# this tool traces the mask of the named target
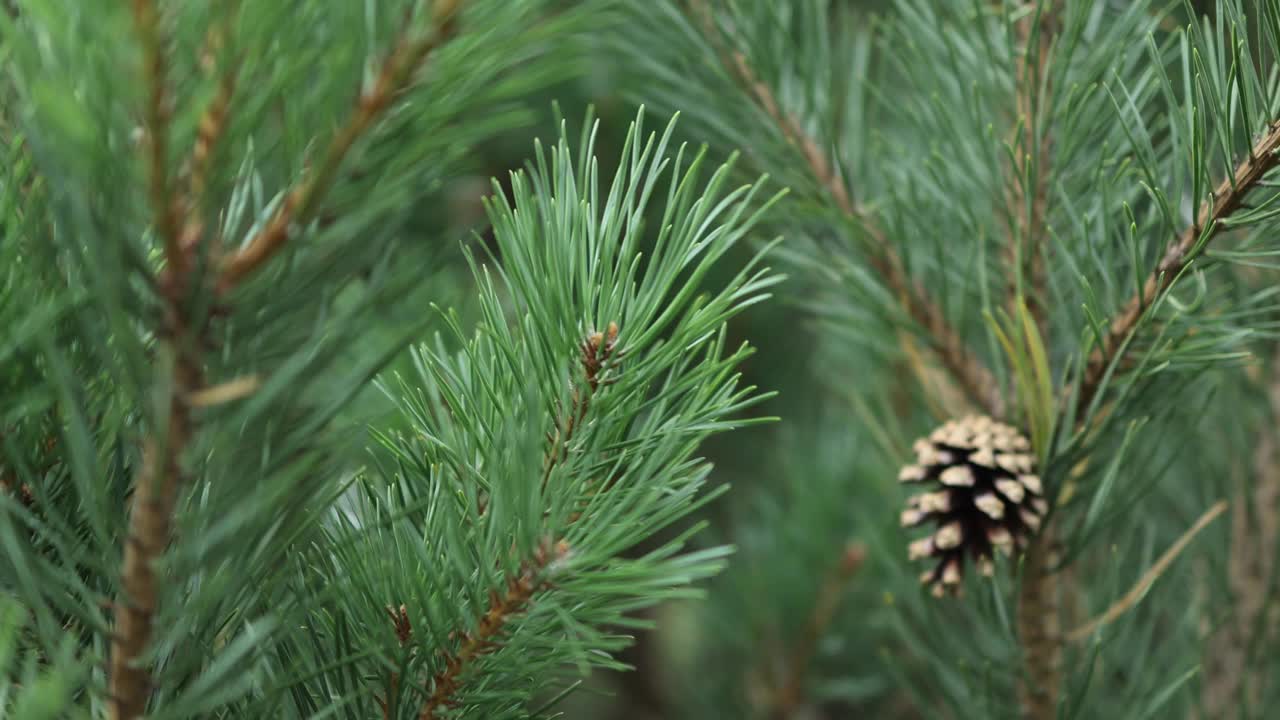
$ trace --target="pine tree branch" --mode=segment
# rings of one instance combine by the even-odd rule
[[[412,638],[413,630],[406,605],[402,604],[396,609],[390,605],[385,608],[396,634],[399,644],[402,649],[406,647]],[[396,705],[398,699],[400,678],[398,672],[392,671],[386,698],[374,697],[379,706],[384,720],[388,720],[395,715]]]
[[[118,597],[115,602],[115,627],[111,643],[109,675],[110,717],[114,720],[132,720],[144,713],[151,693],[151,670],[141,659],[150,645],[157,600],[155,562],[168,546],[180,477],[180,457],[191,436],[191,419],[185,397],[201,385],[200,364],[174,342],[186,335],[187,319],[182,300],[191,262],[179,239],[179,212],[170,183],[165,148],[168,137],[169,114],[166,108],[165,61],[160,42],[159,11],[149,0],[133,0],[133,15],[143,55],[143,72],[148,90],[145,114],[147,142],[147,185],[157,232],[164,241],[166,266],[163,293],[166,307],[163,343],[174,350],[174,367],[168,408],[161,423],[165,437],[154,434],[143,441],[142,465],[134,482]]]
[[[174,390],[164,422],[167,430],[164,438],[150,437],[144,441],[142,466],[134,482],[121,577],[122,591],[115,604],[116,625],[112,638],[109,677],[110,689],[110,717],[114,720],[131,720],[143,716],[151,691],[151,669],[142,660],[150,645],[158,597],[155,563],[168,546],[172,533],[172,519],[182,478],[181,455],[192,435],[193,430],[190,412],[183,396],[187,390],[199,387],[201,380],[200,368],[193,361],[185,359],[176,362],[173,376]]]
[[[1058,29],[1058,9],[1056,1],[1026,0],[1020,9],[1027,14],[1015,26],[1019,47],[1015,62],[1015,127],[1021,130],[1012,144],[1014,157],[1006,180],[1008,228],[1005,263],[1009,270],[1008,315],[1015,319],[1024,305],[1042,338],[1048,337],[1044,308],[1045,278],[1044,258],[1051,160],[1052,136],[1042,126],[1045,99],[1052,91],[1047,80],[1054,36]],[[1024,716],[1036,720],[1055,719],[1061,685],[1060,668],[1062,645],[1059,600],[1064,579],[1049,560],[1056,540],[1052,522],[1034,539],[1024,557],[1017,612],[1018,639],[1024,656],[1025,672],[1020,675],[1020,698]]]
[[[555,420],[554,433],[548,433],[549,445],[543,459],[540,488],[545,492],[553,470],[562,461],[577,428],[585,419],[591,398],[602,383],[608,384],[613,380],[603,377],[604,372],[621,353],[615,353],[619,328],[616,322],[611,321],[604,332],[597,331],[590,334],[579,346],[579,361],[587,385],[586,392],[575,386],[572,391],[569,410]],[[487,508],[487,498],[481,497],[478,506],[478,514],[483,516]],[[576,522],[580,514],[575,512],[570,518],[570,522]]]
[[[148,0],[134,0],[134,20],[145,60],[144,73],[150,92],[145,112],[147,128],[148,185],[155,225],[165,245],[166,266],[161,286],[166,318],[159,334],[161,346],[172,350],[172,376],[166,383],[170,397],[164,415],[143,442],[141,467],[134,481],[124,550],[120,593],[114,605],[115,626],[111,641],[108,676],[109,688],[109,717],[113,720],[131,720],[143,716],[151,693],[151,669],[142,659],[149,649],[159,596],[155,564],[171,540],[173,515],[182,478],[181,458],[194,432],[187,396],[203,385],[202,363],[182,344],[193,326],[184,301],[191,281],[192,259],[180,240],[181,215],[168,176],[166,153],[168,117],[165,74],[167,60],[161,51],[158,9]]]
[[[1014,160],[1008,171],[1007,191],[1008,213],[1006,264],[1010,271],[1008,311],[1011,317],[1017,317],[1019,298],[1025,299],[1026,307],[1042,336],[1046,338],[1046,319],[1044,301],[1046,286],[1044,254],[1051,168],[1052,135],[1042,125],[1045,100],[1053,92],[1048,80],[1050,54],[1059,22],[1057,2],[1049,0],[1042,5],[1038,0],[1027,0],[1023,6],[1028,15],[1015,25],[1020,49],[1015,61],[1016,105],[1015,126],[1021,131],[1013,142]]]
[[[585,418],[591,398],[602,382],[601,373],[614,358],[619,328],[616,322],[610,322],[605,332],[594,332],[581,343],[579,361],[588,386],[585,392],[575,387],[572,393],[569,412],[556,421],[555,432],[551,439],[550,447],[544,458],[541,488],[545,490],[554,467],[560,462],[577,427]]]
[[[168,162],[168,135],[171,110],[166,78],[167,68],[161,44],[159,10],[152,0],[133,0],[132,5],[135,27],[142,53],[144,81],[148,96],[146,100],[143,119],[145,139],[149,199],[156,217],[156,230],[164,244],[165,258],[172,271],[177,274],[185,273],[186,254],[181,249],[179,211],[169,185]]]
[[[961,336],[950,324],[944,312],[919,282],[912,280],[899,254],[870,213],[855,203],[843,177],[828,160],[818,140],[806,133],[797,119],[783,111],[770,88],[760,80],[743,54],[728,47],[717,28],[706,0],[688,0],[691,11],[719,56],[720,62],[758,106],[770,117],[788,143],[800,153],[810,171],[844,216],[858,224],[870,240],[872,267],[898,299],[907,315],[924,329],[931,348],[968,397],[990,415],[1001,418],[1005,411],[1003,395],[990,371],[972,351]]]
[[[466,633],[458,650],[447,656],[444,667],[431,680],[431,692],[420,713],[420,720],[436,720],[438,712],[450,706],[461,685],[463,674],[472,662],[495,651],[499,646],[500,637],[506,630],[506,626],[518,615],[526,612],[535,594],[550,586],[545,576],[550,565],[568,556],[570,550],[564,541],[553,543],[547,540],[535,551],[534,557],[522,564],[519,574],[509,579],[504,593],[491,592],[489,608],[478,621],[475,630]]]
[[[331,141],[318,166],[288,192],[268,222],[245,246],[223,261],[219,286],[225,289],[236,285],[275,256],[290,239],[293,227],[307,222],[319,208],[352,147],[369,131],[413,80],[414,75],[432,53],[457,34],[460,0],[446,0],[435,5],[431,31],[422,38],[412,41],[407,30],[386,58],[373,87],[361,94],[354,112],[346,124]]]
[[[851,543],[845,549],[840,564],[824,579],[809,619],[787,665],[785,678],[779,685],[774,697],[773,716],[775,720],[788,720],[797,716],[805,701],[805,689],[812,660],[816,654],[818,642],[824,637],[838,609],[849,582],[862,566],[866,558],[867,549],[862,543]]]
[[[1051,520],[1032,541],[1022,557],[1022,578],[1018,588],[1017,632],[1023,655],[1023,672],[1019,678],[1019,698],[1024,718],[1031,720],[1052,720],[1056,718],[1061,685],[1060,669],[1063,645],[1059,614],[1059,574],[1055,571],[1054,528]]]
[[[1276,153],[1280,146],[1280,121],[1272,123],[1265,134],[1252,147],[1248,157],[1237,166],[1232,174],[1221,182],[1208,201],[1201,206],[1196,221],[1179,234],[1167,247],[1161,259],[1147,277],[1140,292],[1131,297],[1122,310],[1111,322],[1101,342],[1089,356],[1078,390],[1078,407],[1088,408],[1096,396],[1109,369],[1120,360],[1127,340],[1156,299],[1166,290],[1223,228],[1223,222],[1242,206],[1246,196],[1280,160]]]
[[[187,160],[187,206],[191,208],[193,218],[198,218],[205,201],[205,193],[214,153],[228,126],[231,107],[238,81],[240,66],[239,61],[232,61],[220,73],[215,94],[201,116],[197,128],[197,136]],[[239,5],[239,0],[231,0],[223,10],[224,15],[210,27],[201,63],[209,73],[217,70],[216,56],[225,46],[235,14]],[[199,232],[186,231],[186,237],[198,236]]]

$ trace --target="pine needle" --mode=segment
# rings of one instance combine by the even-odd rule
[[[1218,502],[1205,513],[1167,550],[1125,595],[1102,614],[1085,624],[1069,632],[1067,636],[1068,641],[1078,642],[1092,635],[1094,631],[1112,622],[1136,605],[1145,595],[1148,590],[1200,531],[1229,508],[1226,500]]]

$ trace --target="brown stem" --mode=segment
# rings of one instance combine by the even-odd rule
[[[194,256],[197,247],[204,236],[203,214],[206,209],[206,191],[214,153],[229,124],[230,111],[239,75],[239,61],[232,61],[220,74],[215,95],[202,113],[197,126],[197,135],[184,166],[186,184],[184,196],[176,203],[188,213],[182,226],[180,243],[183,249]],[[201,56],[201,65],[210,73],[216,68],[216,55],[225,44],[240,0],[229,0],[223,11],[223,16],[210,27]],[[218,258],[221,252],[219,237],[215,236],[209,252],[211,257]]]
[[[606,332],[594,332],[581,343],[579,360],[587,383],[587,389],[585,393],[576,388],[572,392],[569,412],[557,421],[550,447],[544,458],[541,487],[544,491],[552,471],[560,461],[577,427],[585,418],[591,398],[602,382],[601,374],[615,353],[619,328],[616,322],[610,322]]]
[[[233,60],[219,75],[217,88],[214,96],[200,117],[197,128],[197,136],[187,161],[189,206],[197,213],[202,207],[213,155],[219,142],[227,129],[230,111],[239,77],[240,62]],[[232,0],[224,10],[224,14],[210,29],[203,64],[211,71],[216,69],[216,55],[224,46],[238,6],[238,0]]]
[[[399,643],[402,649],[411,641],[413,630],[406,605],[402,604],[397,609],[389,605],[385,608],[396,634]],[[390,676],[390,685],[386,698],[375,697],[383,716],[384,720],[389,719],[395,711],[399,693],[400,679],[398,673],[393,671]]]
[[[462,0],[446,0],[435,4],[432,32],[415,41],[404,34],[385,60],[373,87],[361,94],[354,113],[330,143],[317,167],[288,192],[266,225],[239,251],[225,259],[222,265],[220,284],[223,288],[233,287],[272,258],[286,243],[295,224],[304,223],[314,215],[333,183],[344,160],[357,141],[364,136],[412,80],[414,74],[432,53],[456,34],[458,9]]]
[[[1017,616],[1017,631],[1023,654],[1023,673],[1019,687],[1020,701],[1024,717],[1033,720],[1052,720],[1057,717],[1057,707],[1061,683],[1060,673],[1062,649],[1062,636],[1059,618],[1059,588],[1058,575],[1054,571],[1054,532],[1051,521],[1027,548],[1022,560],[1022,578],[1019,588]]]
[[[148,95],[144,111],[144,141],[146,149],[149,200],[156,217],[156,230],[164,243],[165,257],[171,271],[179,275],[185,273],[186,254],[181,249],[179,211],[170,190],[167,153],[170,106],[166,84],[166,63],[161,44],[158,9],[152,0],[133,0],[132,5],[135,26],[143,56],[143,72]]]
[[[1006,188],[1009,223],[1005,262],[1009,270],[1008,313],[1015,319],[1023,302],[1042,338],[1046,337],[1047,328],[1043,302],[1046,289],[1044,259],[1052,138],[1045,125],[1052,43],[1058,22],[1056,2],[1025,1],[1022,8],[1026,15],[1015,28],[1019,44],[1015,61],[1015,125],[1021,132],[1012,144],[1014,159],[1008,173]],[[1055,718],[1061,679],[1062,634],[1058,599],[1064,580],[1049,562],[1054,539],[1052,527],[1045,527],[1024,555],[1016,623],[1026,671],[1020,677],[1019,691],[1024,716],[1036,720]]]
[[[446,657],[444,666],[432,679],[430,684],[431,692],[420,713],[420,720],[435,720],[438,711],[450,706],[461,684],[462,676],[472,661],[498,650],[501,635],[505,632],[507,624],[516,616],[524,612],[537,592],[548,587],[546,572],[549,566],[569,553],[568,545],[562,541],[558,543],[547,542],[538,548],[533,557],[522,565],[519,574],[509,579],[504,593],[492,592],[488,609],[479,619],[475,629],[464,634],[459,648]]]
[[[192,436],[192,424],[187,396],[203,385],[201,364],[183,345],[193,325],[183,302],[190,281],[191,259],[179,240],[180,210],[170,189],[166,156],[168,116],[165,82],[165,59],[161,52],[157,8],[147,0],[133,2],[135,24],[143,51],[149,96],[145,110],[149,190],[155,226],[163,239],[167,265],[161,285],[167,320],[160,334],[162,345],[170,350],[174,361],[168,408],[151,434],[143,440],[142,462],[133,486],[123,558],[120,593],[115,603],[115,626],[111,641],[109,667],[109,717],[113,720],[131,720],[144,714],[151,691],[151,669],[142,659],[149,648],[158,598],[155,564],[168,545],[172,531],[172,519],[182,478],[181,457]]]
[[[726,69],[778,127],[784,138],[799,152],[810,171],[843,215],[860,225],[870,242],[872,267],[898,299],[907,315],[924,330],[931,348],[969,398],[994,417],[1003,417],[1005,410],[1003,396],[990,371],[968,346],[962,337],[950,324],[943,310],[930,296],[924,286],[910,277],[900,255],[870,213],[855,203],[842,175],[830,162],[819,141],[807,133],[796,119],[783,111],[770,88],[759,79],[743,54],[729,48],[720,34],[705,0],[688,0]]]
[[[1042,126],[1047,105],[1046,99],[1052,92],[1047,76],[1053,37],[1057,30],[1057,8],[1052,1],[1037,9],[1037,0],[1029,0],[1023,5],[1028,14],[1016,27],[1020,47],[1015,62],[1016,104],[1016,125],[1022,130],[1013,143],[1014,159],[1008,171],[1007,194],[1009,226],[1005,253],[1010,275],[1008,311],[1016,319],[1019,299],[1023,299],[1043,338],[1046,333],[1044,303],[1046,290],[1044,257],[1051,163],[1052,136]]]
[[[1241,207],[1247,194],[1280,160],[1275,153],[1280,147],[1280,122],[1273,122],[1266,133],[1253,145],[1247,158],[1237,166],[1232,174],[1221,182],[1208,201],[1201,206],[1196,221],[1179,234],[1167,247],[1160,261],[1147,277],[1140,292],[1136,293],[1112,321],[1100,343],[1089,356],[1078,390],[1078,406],[1086,410],[1094,399],[1109,368],[1118,360],[1126,341],[1138,325],[1147,310],[1189,265],[1199,253],[1222,229],[1222,223]]]
[[[129,527],[125,545],[121,583],[122,590],[114,605],[116,612],[109,671],[111,720],[130,720],[143,716],[150,695],[151,685],[150,667],[140,660],[149,647],[158,597],[154,564],[167,547],[172,533],[171,523],[182,478],[181,454],[190,440],[192,429],[191,417],[183,397],[186,391],[200,385],[200,368],[188,360],[178,360],[174,370],[174,391],[164,423],[167,430],[164,438],[150,437],[144,441],[142,464],[135,481],[129,512]]]
[[[779,686],[774,698],[774,720],[786,720],[795,716],[803,705],[805,697],[805,687],[811,662],[816,653],[818,643],[825,634],[838,609],[849,582],[865,562],[867,550],[862,543],[851,543],[846,547],[840,563],[826,578],[821,587],[811,615],[793,652],[787,667],[785,677]]]

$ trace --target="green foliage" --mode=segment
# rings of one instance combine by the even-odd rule
[[[440,0],[177,3],[22,0],[0,13],[0,715],[25,718],[138,716],[113,699],[128,616],[149,632],[126,666],[141,673],[146,717],[526,718],[576,715],[569,694],[626,671],[660,604],[665,668],[664,696],[645,699],[657,717],[1260,717],[1279,699],[1274,592],[1280,536],[1276,270],[1280,121],[1280,3],[1219,0],[1209,9],[1161,2],[900,0],[870,4],[806,0]],[[999,562],[992,579],[967,572],[960,601],[922,593],[897,516],[906,495],[895,479],[917,436],[973,410],[1004,415],[1031,436],[1052,508],[1042,550]],[[493,186],[482,228],[469,174],[521,163],[544,95],[588,95],[604,89],[683,120],[649,134],[640,119],[617,136],[633,107],[604,96],[604,131],[591,118],[572,142],[557,112],[556,140]],[[1057,575],[1061,687],[1042,711],[1019,695],[1042,680],[1029,617],[1043,556]],[[777,293],[786,302],[756,354],[761,302]],[[1186,533],[1225,498],[1229,517]]]
[[[862,509],[869,519],[851,532],[862,539],[879,537],[902,497],[873,478],[891,478],[907,457],[907,444],[958,410],[933,382],[950,368],[925,352],[933,330],[905,311],[902,291],[873,265],[889,246],[977,359],[992,369],[1044,458],[1063,546],[1066,622],[1080,624],[1115,603],[1206,508],[1225,496],[1240,504],[1260,475],[1233,484],[1218,479],[1251,471],[1229,448],[1250,447],[1267,427],[1239,419],[1256,401],[1238,367],[1270,355],[1276,295],[1254,267],[1269,267],[1276,198],[1269,173],[1199,226],[1200,208],[1275,127],[1277,7],[1272,3],[1219,2],[1211,17],[1185,24],[1158,2],[983,3],[899,1],[877,18],[836,2],[671,2],[635,9],[615,43],[630,59],[629,90],[638,100],[685,112],[724,151],[742,148],[750,170],[780,176],[794,191],[771,217],[787,235],[780,252],[796,281],[782,292],[808,311],[818,346],[812,368],[855,433],[878,440],[845,471],[864,479],[840,491],[814,490]],[[1011,565],[992,583],[968,580],[962,605],[921,598],[901,551],[906,536],[892,530],[870,556],[901,570],[858,577],[895,599],[886,623],[859,647],[886,647],[885,695],[839,703],[814,695],[811,704],[841,716],[853,705],[879,717],[905,687],[923,712],[968,717],[1014,717],[1024,667],[1014,615],[1023,576]],[[1197,704],[1210,680],[1197,675],[1216,624],[1230,625],[1231,599],[1198,600],[1226,577],[1230,544],[1225,527],[1209,528],[1175,563],[1137,605],[1087,643],[1066,646],[1062,713],[1071,717],[1176,715]],[[776,535],[780,512],[818,521],[803,499],[766,486],[759,491],[770,508],[738,532]],[[708,613],[725,626],[750,625],[754,610],[727,584]],[[1009,266],[1009,245],[1033,241],[1044,269],[1043,281]],[[1040,142],[1047,145],[1046,213],[1040,226],[1030,205],[1040,167]],[[730,682],[739,701],[770,692],[758,675],[739,673]],[[1018,64],[1035,58],[1039,42],[1050,42],[1047,70],[1029,81],[1018,78]],[[1033,304],[1045,309],[1039,329],[1010,298],[1039,282]],[[765,633],[749,649],[724,639],[737,654],[776,657],[777,640]],[[780,569],[756,581],[771,588],[787,571],[766,552],[736,562]],[[1018,27],[1053,12],[1052,37],[1022,37]],[[1157,281],[1127,325],[1118,322],[1126,305],[1153,275]],[[1183,236],[1192,238],[1174,264],[1159,265]],[[835,553],[851,530],[826,533],[828,553]],[[1105,349],[1103,372],[1091,380],[1090,357]],[[1029,118],[1017,105],[1019,95],[1033,97],[1037,113]],[[749,711],[766,717],[767,701]],[[924,343],[903,343],[906,330]],[[1246,712],[1267,706],[1255,697]]]
[[[292,643],[281,666],[310,679],[292,691],[298,716],[305,716],[353,689],[348,677],[368,679],[352,703],[367,706],[370,695],[388,699],[390,717],[418,717],[439,688],[458,683],[449,705],[487,718],[525,717],[577,668],[619,667],[611,658],[643,624],[627,616],[639,608],[694,593],[690,584],[719,570],[727,548],[682,551],[692,527],[643,555],[626,554],[636,543],[686,516],[712,496],[702,491],[710,466],[693,455],[704,437],[744,423],[739,414],[764,396],[740,384],[734,369],[750,351],[725,347],[724,322],[759,299],[775,280],[764,270],[744,269],[722,289],[697,293],[702,277],[756,222],[753,206],[760,185],[727,189],[728,165],[701,182],[702,155],[669,148],[673,124],[660,137],[645,134],[638,120],[623,147],[623,162],[612,180],[602,185],[590,134],[575,151],[564,138],[550,150],[539,150],[529,171],[512,175],[512,199],[489,204],[500,267],[475,264],[483,319],[472,333],[445,312],[450,335],[415,352],[415,373],[384,386],[408,418],[409,430],[382,436],[393,459],[359,479],[349,516],[340,514],[313,564],[328,602],[305,621],[313,641]],[[661,214],[650,252],[642,254],[645,213],[651,205]],[[405,608],[409,635],[397,637],[386,608]],[[347,656],[352,636],[364,639],[364,656],[334,667],[333,658]]]

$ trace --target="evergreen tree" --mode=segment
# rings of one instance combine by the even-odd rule
[[[1142,0],[894,0],[882,3],[755,0],[437,0],[178,3],[15,0],[0,20],[0,712],[14,718],[1026,717],[1263,717],[1280,699],[1280,564],[1280,362],[1273,283],[1280,134],[1280,2],[1219,0],[1209,8]],[[497,174],[480,214],[462,207],[479,170]],[[570,111],[534,138],[549,95]],[[637,680],[608,695],[612,673]]]

